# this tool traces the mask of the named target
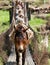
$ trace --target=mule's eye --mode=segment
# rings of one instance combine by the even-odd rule
[[[24,44],[26,44],[26,41],[23,41]]]
[[[26,30],[23,30],[24,33]]]

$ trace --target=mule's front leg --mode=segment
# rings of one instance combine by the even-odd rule
[[[22,53],[19,53],[19,65],[22,65]]]
[[[16,59],[17,65],[22,65],[22,53],[18,52],[16,52]]]
[[[26,51],[24,51],[22,55],[22,65],[25,65],[25,63]]]
[[[16,52],[16,65],[19,65],[19,55],[17,51]]]

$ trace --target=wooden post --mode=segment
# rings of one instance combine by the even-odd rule
[[[14,11],[15,7],[15,1],[12,0],[12,8],[9,9],[9,13],[10,19],[10,25],[12,22],[13,16],[15,16],[15,9]]]
[[[27,11],[26,6],[26,2],[24,2],[24,17],[25,15],[24,20],[26,25],[28,26],[28,22]]]
[[[13,13],[13,7],[9,9],[9,13],[10,19],[10,25],[12,23]]]
[[[26,2],[26,6],[27,12],[28,21],[31,19],[30,10],[29,6],[28,8],[29,4],[30,3]]]

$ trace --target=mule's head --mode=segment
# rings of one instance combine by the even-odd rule
[[[14,41],[15,45],[15,49],[19,52],[24,52],[22,51],[26,50],[27,46],[29,43],[30,38],[33,36],[33,33],[26,25],[22,24],[17,24],[19,25],[15,25],[13,30],[9,35],[10,38]]]
[[[23,52],[26,48],[29,43],[29,41],[28,36],[26,31],[28,28],[28,27],[22,24],[17,24],[19,25],[15,25],[12,31],[9,35],[10,39],[15,43],[15,49],[19,52]]]
[[[19,24],[16,28],[15,26],[15,34],[14,39],[15,47],[18,52],[23,52],[26,48],[29,43],[28,37],[26,32],[26,28],[25,30],[24,27],[20,25]]]

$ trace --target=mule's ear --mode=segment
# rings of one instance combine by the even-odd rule
[[[14,30],[12,30],[9,35],[9,39],[13,41],[14,43]]]
[[[13,35],[14,31],[14,29],[10,32],[9,37],[11,37]]]
[[[25,32],[28,28],[29,27],[24,24],[22,24],[23,29],[24,27],[23,31]]]
[[[26,30],[28,37],[28,39],[31,39],[33,36],[33,31],[29,29],[27,30]]]
[[[17,29],[17,25],[15,23],[14,28],[16,31]]]

